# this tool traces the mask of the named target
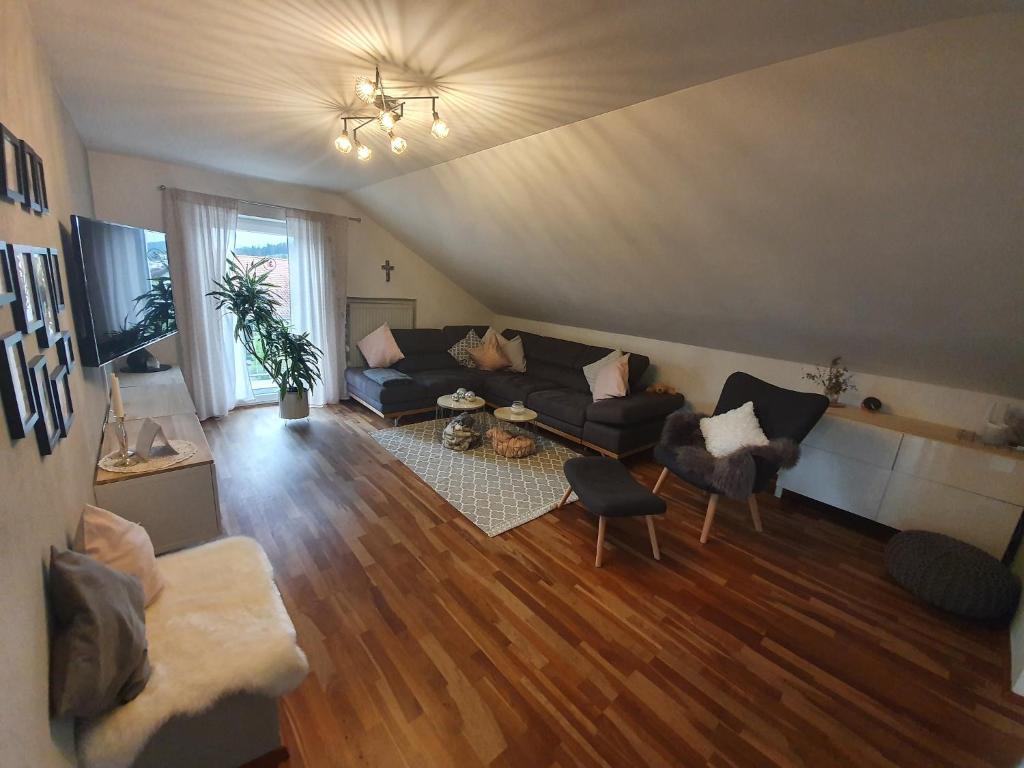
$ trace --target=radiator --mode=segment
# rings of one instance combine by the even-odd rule
[[[351,297],[347,299],[346,348],[348,366],[365,366],[365,360],[356,345],[361,339],[385,323],[396,329],[408,329],[415,328],[415,319],[416,301],[412,299],[385,299]]]

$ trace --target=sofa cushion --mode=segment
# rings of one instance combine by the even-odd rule
[[[482,382],[481,372],[474,369],[466,369],[457,367],[452,369],[443,369],[431,371],[423,371],[413,374],[414,381],[419,385],[434,399],[446,394],[451,394],[461,387],[475,391],[479,389]]]
[[[370,379],[366,374],[366,369],[353,367],[346,369],[345,374],[346,381],[351,392],[382,410],[402,410],[408,407],[418,407],[422,402],[422,408],[429,404],[429,392],[414,380],[408,382],[402,381],[394,385],[384,386]],[[387,408],[401,403],[402,408]]]
[[[447,351],[446,337],[440,329],[393,329],[392,333],[405,358],[395,363],[392,367],[396,370],[406,373],[412,373],[418,371],[457,367],[457,363]]]
[[[509,339],[519,336],[523,339],[526,362],[531,374],[555,381],[564,386],[583,391],[590,391],[582,368],[609,354],[611,349],[543,336],[507,328],[502,335]],[[649,366],[649,358],[642,355],[631,354],[629,364],[629,389],[634,390],[639,388],[641,378]]]
[[[625,355],[604,366],[597,372],[593,387],[593,402],[601,401],[609,399],[625,397],[628,393],[628,361],[629,355]]]
[[[616,398],[592,403],[587,407],[586,420],[599,423],[618,426],[635,424],[660,419],[684,406],[685,398],[679,394],[659,394],[639,391],[622,398]]]
[[[369,367],[388,367],[401,360],[404,356],[397,344],[389,325],[385,323],[359,341],[357,346],[363,357]]]
[[[470,330],[465,337],[454,344],[447,350],[451,357],[456,360],[459,366],[466,368],[476,368],[477,364],[470,353],[470,349],[480,346],[481,340],[474,330]]]
[[[569,389],[563,389],[538,390],[530,394],[527,399],[528,407],[546,416],[552,417],[566,423],[580,426],[584,424],[586,411],[592,400],[588,394]]]
[[[506,371],[497,371],[489,374],[484,380],[483,386],[486,398],[492,402],[503,405],[519,400],[526,402],[530,393],[540,390],[557,388],[557,384],[548,380],[542,379],[530,374],[522,374]]]
[[[484,325],[480,326],[472,325],[451,325],[443,327],[442,332],[445,338],[445,349],[449,348],[464,338],[468,334],[470,330],[474,331],[478,337],[482,339],[490,326]]]

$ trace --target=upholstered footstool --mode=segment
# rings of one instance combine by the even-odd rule
[[[601,567],[607,517],[645,517],[654,558],[661,560],[652,516],[663,514],[666,508],[665,502],[635,480],[625,466],[616,460],[604,457],[578,457],[567,460],[563,469],[570,486],[557,506],[562,508],[573,491],[578,495],[579,500],[588,511],[598,516],[598,531],[595,566]]]

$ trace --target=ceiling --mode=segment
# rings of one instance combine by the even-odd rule
[[[339,191],[355,189],[724,76],[860,40],[950,18],[1004,8],[1011,3],[956,0],[791,0],[785,3],[745,2],[488,0],[479,2],[407,0],[172,0],[29,0],[38,36],[47,51],[62,96],[88,148],[137,155]],[[387,84],[404,88],[409,95],[441,95],[440,110],[453,128],[443,143],[429,137],[429,108],[412,105],[399,131],[411,145],[402,157],[391,156],[379,133],[367,142],[376,152],[368,164],[338,154],[331,148],[341,110],[357,108],[351,87],[357,74],[370,74],[378,61]],[[627,150],[632,135],[624,131],[608,146],[611,153]]]
[[[841,353],[852,370],[1024,398],[1024,215],[1024,142],[1024,13],[1007,13],[945,22],[817,53],[691,88],[354,191],[349,196],[403,241],[499,314],[807,363],[822,363]]]

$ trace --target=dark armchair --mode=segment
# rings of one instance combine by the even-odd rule
[[[799,457],[799,444],[824,414],[829,400],[823,395],[783,389],[742,372],[734,372],[726,381],[714,412],[716,416],[752,402],[757,420],[769,441],[769,445],[744,448],[724,457],[716,458],[706,450],[699,425],[702,414],[679,411],[671,415],[666,422],[659,445],[655,448],[654,457],[664,468],[653,489],[656,495],[670,473],[709,493],[710,497],[700,541],[706,543],[711,529],[720,495],[747,500],[755,528],[759,533],[762,529],[756,494],[767,487],[780,469],[794,466]]]

